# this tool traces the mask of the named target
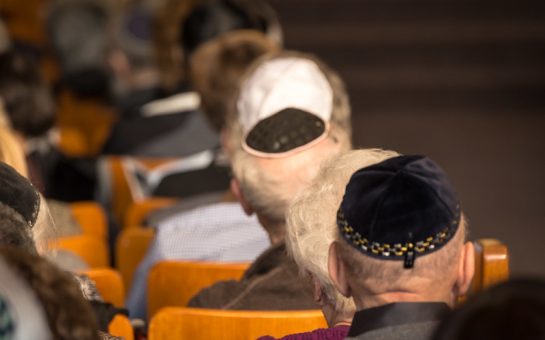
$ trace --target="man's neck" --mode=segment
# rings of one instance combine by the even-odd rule
[[[275,223],[274,224],[263,218],[258,215],[258,219],[262,227],[264,228],[268,235],[271,243],[273,246],[281,243],[285,241],[285,232],[286,228],[285,224],[281,225]]]
[[[268,233],[269,234],[269,238],[271,243],[271,245],[276,245],[281,243],[285,241],[285,236],[283,235],[279,235]]]

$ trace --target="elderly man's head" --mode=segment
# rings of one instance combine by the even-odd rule
[[[354,304],[351,298],[343,297],[336,289],[328,274],[328,256],[329,248],[337,233],[336,214],[344,193],[344,189],[351,176],[356,170],[398,155],[394,152],[376,149],[365,149],[349,151],[331,159],[324,164],[318,175],[307,189],[300,193],[290,206],[287,216],[287,249],[302,271],[310,274],[315,284],[315,296],[321,303],[330,326],[335,318],[351,318],[355,310]]]
[[[280,52],[260,60],[250,69],[243,81],[236,103],[236,112],[229,117],[226,148],[231,157],[234,175],[233,190],[248,213],[255,212],[274,242],[283,240],[285,229],[285,216],[288,205],[292,198],[309,184],[318,172],[321,162],[337,154],[350,148],[350,113],[347,96],[341,81],[335,73],[313,57],[291,52]]]
[[[474,256],[472,243],[466,241],[466,223],[455,193],[445,173],[435,162],[423,156],[398,156],[359,170],[352,175],[337,213],[337,239],[330,248],[329,267],[331,278],[344,296],[353,296],[359,309],[368,308],[394,302],[436,301],[453,304],[458,296],[465,294],[470,285],[474,270],[473,266]]]

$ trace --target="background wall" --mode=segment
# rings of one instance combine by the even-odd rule
[[[391,0],[271,0],[283,23],[286,47],[316,53],[339,72],[347,84],[353,107],[354,141],[357,146],[389,148],[407,154],[426,154],[440,163],[451,176],[469,218],[472,238],[493,237],[507,243],[511,251],[513,274],[545,274],[545,1]]]

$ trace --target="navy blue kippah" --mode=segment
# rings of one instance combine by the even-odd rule
[[[32,227],[36,222],[39,210],[40,202],[40,197],[38,192],[28,179],[19,174],[19,173],[6,163],[0,162],[0,203],[1,203],[13,209],[22,216],[25,221]]]
[[[453,237],[460,223],[461,210],[459,202],[451,184],[444,171],[432,160],[423,156],[398,156],[359,170],[353,174],[348,184],[337,215],[337,223],[341,233],[348,242],[365,255],[382,259],[403,260],[405,269],[413,267],[416,256],[423,256],[441,248]]]

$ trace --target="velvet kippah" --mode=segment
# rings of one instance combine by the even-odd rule
[[[40,203],[40,197],[38,192],[28,179],[19,174],[19,173],[6,163],[0,162],[0,202],[13,209],[22,216],[24,220],[28,223],[30,227],[34,226],[38,215]]]
[[[404,260],[404,268],[413,268],[416,256],[423,256],[441,248],[451,239],[456,232],[460,223],[461,209],[457,196],[445,172],[432,160],[423,156],[398,156],[359,170],[353,174],[348,184],[337,215],[337,224],[345,240],[365,255],[381,259]]]

